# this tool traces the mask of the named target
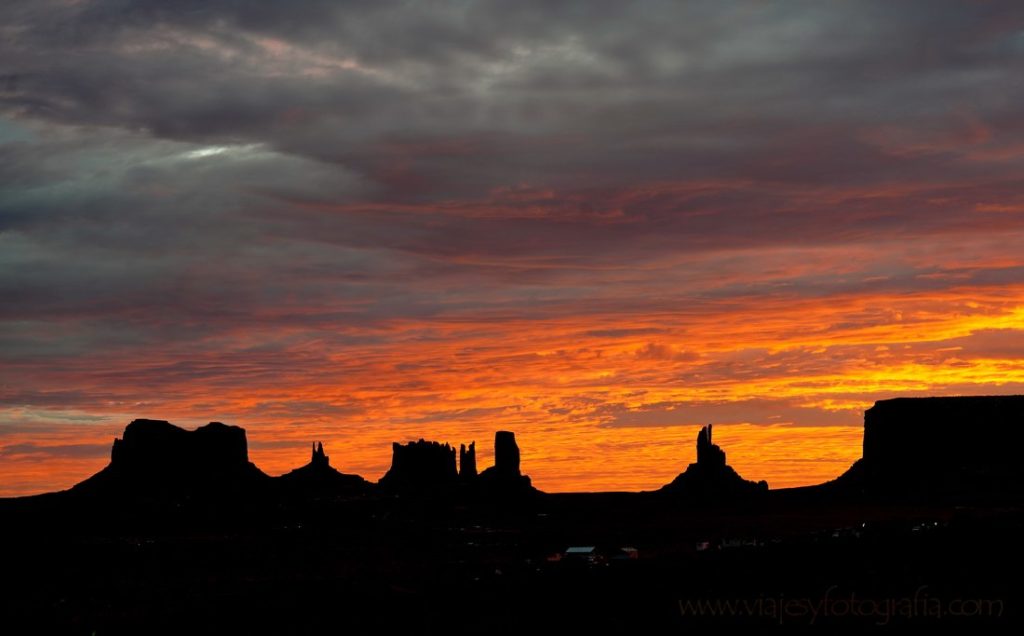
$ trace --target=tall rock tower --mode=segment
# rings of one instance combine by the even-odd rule
[[[515,439],[515,432],[505,431],[497,431],[495,435],[495,470],[499,473],[518,476],[520,475],[520,451]]]
[[[459,475],[462,480],[469,480],[477,477],[477,470],[475,448],[475,442],[471,442],[467,448],[465,444],[460,444],[459,461]]]

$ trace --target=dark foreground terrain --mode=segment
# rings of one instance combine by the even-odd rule
[[[2,597],[3,633],[131,634],[168,633],[375,634],[379,633],[522,634],[554,628],[586,633],[696,633],[737,625],[831,632],[907,628],[1010,629],[1021,622],[1023,509],[1015,505],[809,505],[783,490],[754,505],[713,509],[673,506],[663,498],[640,494],[543,495],[526,502],[494,504],[367,496],[277,502],[153,504],[152,508],[83,499],[59,502],[47,497],[1,501],[3,572],[7,591]]]
[[[1020,632],[1024,592],[1024,467],[1018,459],[1024,436],[1024,395],[882,400],[865,413],[864,456],[839,478],[816,487],[774,491],[730,468],[709,424],[697,435],[696,460],[666,486],[651,493],[544,494],[522,472],[514,432],[495,432],[495,465],[477,472],[474,444],[455,446],[425,440],[393,445],[393,465],[377,484],[335,470],[321,444],[313,445],[309,464],[278,477],[269,477],[248,460],[245,430],[216,422],[189,432],[162,420],[134,420],[112,447],[110,465],[66,492],[0,501],[0,555],[6,592],[0,595],[0,634],[372,634],[703,633],[736,627],[845,633],[876,629],[892,631],[955,630]]]

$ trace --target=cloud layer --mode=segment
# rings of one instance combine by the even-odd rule
[[[529,2],[402,3],[11,0],[0,11],[0,454],[7,495],[67,486],[75,470],[102,465],[109,440],[134,416],[162,417],[191,425],[218,418],[248,427],[255,459],[274,473],[299,464],[312,437],[328,440],[341,467],[375,478],[387,468],[389,440],[423,436],[485,443],[496,428],[513,428],[523,439],[525,467],[545,489],[650,488],[666,482],[692,458],[692,427],[709,421],[735,425],[730,459],[748,477],[786,486],[831,478],[859,453],[860,411],[874,400],[904,394],[1019,392],[1024,384],[1024,118],[1024,10],[1012,2],[721,3]]]

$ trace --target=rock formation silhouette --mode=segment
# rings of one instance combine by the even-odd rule
[[[265,483],[270,479],[248,460],[245,429],[216,422],[188,431],[162,420],[136,419],[127,426],[121,438],[113,441],[110,464],[98,473],[73,488],[74,492],[101,494],[135,494],[148,496],[187,495],[196,496],[229,492],[237,493]]]
[[[378,483],[383,487],[393,491],[410,491],[423,492],[449,489],[456,485],[458,478],[456,464],[455,449],[446,443],[442,445],[438,442],[421,440],[404,444],[393,442],[393,454],[391,467]]]
[[[768,484],[764,481],[754,482],[743,479],[734,469],[727,465],[725,452],[712,441],[712,424],[701,428],[697,438],[697,462],[691,464],[669,484],[661,488],[659,492],[706,504],[722,503],[735,500],[760,496],[768,492]]]
[[[862,458],[840,477],[826,484],[776,491],[775,501],[810,501],[836,497],[875,500],[898,498],[902,501],[995,500],[1024,497],[1024,462],[1019,462],[1019,450],[1024,444],[1024,396],[901,398],[880,401],[866,411]],[[344,494],[370,492],[375,486],[358,476],[341,473],[332,467],[321,442],[313,445],[309,463],[278,478],[268,477],[249,461],[245,429],[216,422],[189,431],[162,420],[136,419],[113,442],[110,465],[69,490],[75,494],[172,500],[235,497],[278,493],[289,496],[306,492]],[[421,440],[404,444],[394,443],[392,465],[378,483],[387,492],[464,495],[485,498],[538,493],[520,467],[521,453],[512,431],[497,431],[494,440],[495,465],[477,473],[475,442],[460,445],[458,455],[450,444]],[[697,433],[697,461],[658,492],[698,503],[712,504],[759,496],[767,491],[767,483],[746,481],[727,464],[725,452],[714,442],[712,424]]]
[[[459,466],[459,476],[462,481],[470,481],[477,477],[477,470],[475,448],[475,442],[471,442],[467,448],[465,444],[460,445]]]
[[[182,497],[214,499],[229,496],[236,499],[277,493],[284,496],[311,495],[360,495],[374,490],[376,486],[357,475],[343,473],[333,468],[321,442],[313,443],[309,463],[278,477],[269,477],[248,460],[245,429],[217,422],[189,431],[162,420],[137,419],[128,425],[122,437],[114,440],[110,464],[98,473],[72,488],[73,493],[91,495],[137,495],[157,499],[178,500]],[[460,446],[457,465],[455,449],[451,445],[422,439],[405,444],[393,443],[392,466],[377,484],[386,492],[418,494],[516,495],[535,492],[529,478],[520,473],[520,452],[513,432],[500,431],[495,434],[495,465],[482,472],[477,472],[475,442]]]
[[[324,453],[322,442],[313,444],[310,462],[279,477],[278,482],[288,489],[304,491],[316,494],[340,494],[367,491],[372,485],[360,476],[340,472],[330,465],[329,457]]]
[[[495,436],[495,465],[482,471],[476,481],[477,488],[485,494],[501,496],[523,494],[534,492],[530,478],[521,474],[520,465],[520,451],[515,439],[515,433],[508,431],[496,431]]]
[[[497,431],[495,434],[495,470],[501,472],[518,475],[520,474],[520,451],[515,439],[515,432],[505,431]]]
[[[533,626],[580,633],[722,633],[780,624],[776,608],[793,598],[868,599],[909,598],[910,613],[891,611],[882,616],[896,633],[929,627],[937,616],[918,601],[965,599],[977,611],[949,617],[949,624],[972,633],[1011,632],[1021,613],[1022,498],[975,499],[1022,485],[1019,453],[1024,417],[1024,397],[979,399],[882,401],[867,412],[864,456],[847,480],[873,493],[905,492],[899,503],[847,498],[820,486],[769,491],[736,475],[709,427],[699,430],[695,461],[662,494],[609,492],[528,496],[515,436],[505,431],[495,435],[494,466],[473,477],[476,444],[459,447],[460,478],[451,446],[424,441],[396,445],[391,479],[431,476],[452,484],[442,495],[310,497],[283,487],[287,479],[263,477],[248,461],[244,431],[217,423],[189,432],[160,421],[134,421],[113,447],[111,465],[77,489],[106,495],[61,493],[0,500],[1,561],[10,584],[5,592],[3,633],[76,633],[93,629],[113,633],[443,633],[522,632]],[[832,612],[813,627],[794,612],[794,631],[858,632],[879,628],[879,612],[852,612]],[[762,599],[766,601],[764,615],[713,611],[719,599]],[[332,460],[318,442],[304,466],[289,475],[330,475]],[[270,479],[271,487],[244,487],[257,496],[241,497],[218,483],[260,484]],[[957,500],[919,498],[961,487]],[[218,496],[201,500],[177,496],[198,489]],[[579,461],[601,461],[593,450]]]
[[[311,460],[309,465],[317,468],[329,466],[329,457],[324,453],[322,442],[318,442],[314,444],[312,452]]]
[[[708,426],[702,428],[698,435],[697,446],[697,463],[701,465],[708,466],[724,467],[726,464],[726,459],[724,451],[719,447],[712,443],[712,437],[713,425],[709,424]]]
[[[922,500],[953,497],[996,497],[1008,494],[1024,495],[1024,464],[1020,459],[1020,449],[1024,443],[1024,396],[973,396],[959,397],[900,398],[878,401],[864,413],[863,456],[842,476],[828,485],[836,489],[875,498],[894,498]]]
[[[450,444],[421,440],[405,444],[393,443],[393,454],[392,465],[379,483],[386,491],[410,494],[461,494],[498,497],[514,496],[536,492],[532,485],[529,477],[521,474],[520,465],[520,451],[513,432],[499,430],[495,435],[495,465],[477,473],[475,442],[460,445],[458,471],[456,470],[455,449]]]

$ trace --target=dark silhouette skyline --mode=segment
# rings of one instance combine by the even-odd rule
[[[1024,396],[881,401],[866,412],[865,456],[838,479],[815,486],[774,490],[736,474],[708,424],[696,435],[696,459],[662,490],[647,492],[545,493],[534,489],[522,469],[532,466],[530,448],[520,449],[512,431],[495,432],[494,465],[475,473],[475,442],[460,446],[425,440],[394,444],[394,465],[377,484],[337,470],[345,464],[319,441],[311,443],[309,463],[279,477],[267,476],[249,461],[244,429],[215,422],[188,432],[161,420],[134,420],[112,446],[110,465],[66,492],[0,500],[0,552],[8,579],[20,583],[0,601],[5,623],[17,633],[367,633],[520,634],[551,630],[590,633],[682,633],[770,626],[860,631],[884,621],[895,629],[935,626],[935,617],[921,608],[948,613],[941,625],[980,631],[1017,624],[1024,618],[1019,573],[1024,497],[1021,469],[1008,450],[1020,438]],[[813,618],[807,610],[779,614],[780,602],[830,608]],[[855,598],[863,611],[841,613]]]
[[[458,493],[515,495],[540,494],[521,471],[521,452],[512,431],[497,431],[494,437],[495,465],[477,472],[475,442],[455,448],[452,444],[423,440],[393,444],[392,466],[377,483],[335,469],[320,442],[313,442],[309,463],[278,477],[270,477],[248,460],[245,429],[216,422],[188,431],[163,420],[140,419],[132,421],[112,444],[110,465],[70,489],[70,493],[216,496],[281,487],[287,492],[369,493],[377,489],[390,493],[433,494]],[[835,480],[814,486],[770,492],[796,491],[867,498],[997,497],[1024,491],[1024,471],[1015,456],[1024,435],[1024,396],[905,398],[880,401],[865,412],[863,456]],[[762,498],[770,493],[767,482],[746,480],[726,463],[726,452],[713,441],[713,425],[706,425],[696,436],[696,460],[657,492],[704,505]]]

